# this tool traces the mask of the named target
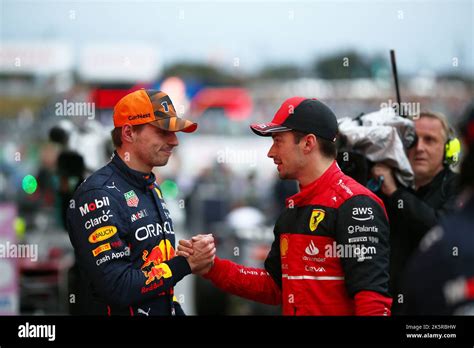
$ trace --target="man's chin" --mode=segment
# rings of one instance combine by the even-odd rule
[[[288,173],[283,172],[279,171],[278,174],[280,179],[283,180],[288,180],[292,179],[289,175]]]
[[[414,168],[414,174],[415,178],[424,178],[431,175],[431,174],[427,167],[417,167],[419,168]]]
[[[424,175],[428,172],[428,168],[425,164],[419,163],[414,165],[413,164],[412,168],[414,172],[415,175]]]
[[[155,161],[154,162],[153,166],[156,167],[161,167],[167,165],[168,161],[169,161],[169,157],[165,158],[161,158]]]

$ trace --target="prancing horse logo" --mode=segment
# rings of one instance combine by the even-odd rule
[[[310,219],[309,223],[309,227],[312,232],[314,232],[317,228],[320,222],[324,219],[325,215],[325,211],[321,209],[313,209]]]

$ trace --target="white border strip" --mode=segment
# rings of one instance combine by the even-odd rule
[[[282,277],[291,280],[343,280],[345,279],[344,276],[308,276],[304,275],[300,276],[290,276],[286,274],[283,274]]]

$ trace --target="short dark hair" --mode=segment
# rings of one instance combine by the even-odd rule
[[[112,141],[114,145],[115,148],[120,148],[123,144],[121,136],[122,131],[122,127],[115,127],[111,132]],[[143,129],[146,124],[142,124],[140,125],[132,125],[132,129],[137,132],[140,133]]]
[[[321,152],[322,153],[324,157],[329,158],[335,159],[337,156],[337,149],[336,142],[333,142],[323,138],[316,136],[316,139],[320,148]],[[291,131],[294,135],[295,144],[298,144],[304,136],[305,136],[310,133],[306,133],[298,131]]]

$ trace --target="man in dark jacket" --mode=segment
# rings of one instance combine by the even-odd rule
[[[460,198],[463,206],[457,213],[442,218],[439,226],[435,227],[424,237],[416,254],[409,262],[403,285],[403,291],[406,295],[406,300],[402,307],[402,313],[410,315],[474,315],[474,193],[474,102],[466,111],[465,119],[460,128],[467,151],[461,166],[460,187],[464,190]]]
[[[175,255],[175,234],[172,221],[160,188],[152,171],[153,167],[166,165],[178,140],[175,133],[179,131],[192,132],[198,127],[195,123],[179,118],[169,97],[161,91],[151,91],[142,89],[129,94],[118,102],[114,110],[114,129],[111,133],[116,150],[111,161],[84,181],[75,193],[69,205],[67,220],[68,231],[82,275],[92,295],[84,314],[123,315],[174,315],[184,314],[173,292],[174,285],[191,272],[198,274],[209,269],[215,253],[212,236],[205,236],[192,259]]]
[[[383,176],[384,180],[381,189],[383,198],[388,212],[391,229],[390,238],[391,251],[390,266],[390,288],[393,299],[393,314],[397,314],[399,306],[404,300],[404,295],[400,290],[400,282],[408,260],[418,246],[424,235],[439,222],[440,217],[455,210],[455,199],[458,192],[457,187],[457,176],[448,166],[455,160],[452,156],[450,146],[453,135],[445,117],[441,114],[430,112],[422,112],[419,118],[414,121],[417,138],[416,143],[408,150],[408,157],[415,175],[415,189],[406,188],[397,183],[390,168],[383,164],[376,164],[371,171],[376,178]]]

